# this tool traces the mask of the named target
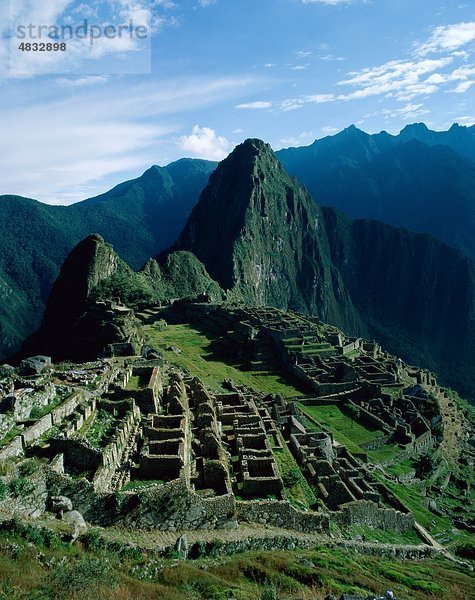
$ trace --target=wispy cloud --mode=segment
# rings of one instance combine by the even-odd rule
[[[297,136],[292,136],[284,137],[279,140],[281,147],[297,146],[302,145],[309,142],[309,141],[313,141],[314,137],[313,131],[303,131]]]
[[[111,79],[107,76],[83,76],[85,77],[71,78],[60,78],[56,80],[56,84],[60,87],[69,88],[73,88],[91,86],[99,85],[105,83]]]
[[[245,110],[256,110],[267,109],[272,107],[272,102],[266,101],[253,101],[255,102],[245,103],[239,104],[235,106],[236,109]]]
[[[304,64],[301,64],[288,67],[290,68],[290,70],[298,71],[305,70],[311,65],[308,63]]]
[[[338,132],[338,128],[331,126],[323,126],[321,132],[326,135],[330,135]]]
[[[301,0],[303,4],[323,4],[333,6],[348,4],[354,3],[354,2],[358,0]]]
[[[51,203],[69,203],[101,192],[109,186],[109,181],[116,181],[136,175],[152,164],[176,157],[176,138],[182,127],[182,115],[210,107],[221,101],[241,95],[249,83],[255,84],[255,79],[240,78],[206,79],[201,78],[161,81],[159,87],[153,81],[127,88],[127,94],[123,94],[123,83],[120,79],[93,86],[79,84],[71,89],[71,94],[62,93],[60,101],[55,93],[45,98],[46,91],[35,85],[35,103],[24,104],[28,95],[19,88],[19,98],[15,105],[3,108],[0,114],[0,130],[8,141],[9,151],[3,155],[0,164],[1,193],[12,193],[36,198]],[[223,154],[226,144],[217,136]],[[198,139],[205,134],[197,132]],[[64,86],[64,80],[57,83]]]
[[[424,108],[422,103],[416,104],[412,104],[410,103],[405,106],[401,108],[393,109],[383,109],[381,114],[394,118],[401,118],[404,120],[409,120],[414,119],[426,114],[430,114],[430,111]]]
[[[322,104],[332,102],[338,98],[333,94],[315,94],[313,95],[305,95],[297,98],[291,99],[287,99],[282,102],[280,106],[281,109],[286,112],[300,109],[307,104]]]
[[[332,55],[333,54],[325,54],[327,55],[318,56],[319,60],[332,62],[336,61],[337,62],[346,60],[345,57]]]
[[[179,145],[182,151],[189,153],[190,156],[212,160],[221,160],[227,156],[230,146],[230,142],[224,137],[218,135],[216,131],[208,127],[202,127],[196,124],[192,130],[192,134],[180,137]]]
[[[337,97],[342,100],[349,100],[381,95],[392,96],[402,100],[409,100],[418,95],[425,94],[431,94],[437,91],[438,85],[435,81],[425,77],[450,64],[454,60],[450,57],[436,59],[410,60],[394,60],[375,67],[365,68],[359,71],[349,73],[350,77],[337,83],[341,86],[350,86],[357,89],[352,92]]]
[[[149,0],[93,0],[87,4],[78,0],[48,0],[48,2],[33,2],[29,0],[11,0],[11,22],[13,34],[11,38],[11,58],[9,71],[3,66],[4,75],[23,78],[47,74],[67,74],[82,75],[104,73],[132,73],[137,74],[150,72],[150,37],[153,31],[163,25],[164,19],[153,19]],[[17,45],[22,41],[30,43],[50,42],[65,42],[67,47],[66,51],[46,52],[22,52],[17,50]],[[126,24],[131,26],[130,35],[118,28]],[[9,41],[4,37],[1,43],[5,44]],[[139,35],[134,34],[141,27]],[[106,25],[109,31],[105,35]]]
[[[415,45],[415,53],[420,56],[424,56],[435,53],[444,53],[456,51],[470,43],[475,41],[475,21],[472,21],[436,27],[427,41]]]
[[[349,72],[346,77],[335,83],[342,92],[332,92],[320,91],[314,94],[308,94],[286,99],[275,105],[285,112],[298,110],[307,105],[358,100],[374,97],[391,98],[401,102],[407,102],[406,106],[416,106],[410,102],[417,97],[426,97],[441,91],[462,94],[468,91],[475,83],[475,66],[466,62],[469,57],[469,44],[475,40],[475,22],[436,27],[427,40],[414,46],[411,55],[406,58],[391,60],[378,65],[365,67],[359,70]],[[321,60],[344,60],[344,58],[331,54],[316,57]],[[397,114],[401,117],[412,113],[401,108],[399,114],[392,110],[388,114]],[[420,107],[416,115],[425,114]],[[321,49],[328,50],[328,45],[320,45]]]

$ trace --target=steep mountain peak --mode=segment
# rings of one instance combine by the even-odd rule
[[[177,249],[192,251],[204,265],[210,276],[229,292],[229,298],[259,304],[268,304],[317,313],[323,318],[337,318],[339,298],[345,297],[346,292],[329,260],[328,240],[320,225],[320,209],[301,185],[286,173],[269,145],[257,139],[249,139],[235,149],[218,167],[211,177],[188,221],[177,243]],[[354,330],[355,320],[348,300],[349,309],[344,322]]]
[[[422,122],[418,122],[420,123],[414,123],[406,125],[401,131],[400,133],[401,135],[406,134],[410,134],[412,135],[420,133],[425,133],[429,131],[429,130],[426,124]]]
[[[257,138],[249,138],[237,146],[230,154],[220,165],[217,169],[232,166],[232,168],[237,167],[244,170],[244,175],[255,168],[264,168],[269,167],[278,168],[280,165],[270,145]]]
[[[353,134],[356,133],[364,133],[363,131],[358,128],[353,124],[352,124],[347,127],[348,128],[343,129],[342,133],[344,133],[344,132]]]
[[[91,292],[94,287],[114,273],[118,266],[119,258],[110,245],[98,234],[92,234],[85,238],[70,252],[63,265],[59,276],[55,283],[46,309],[43,324],[55,323],[64,326],[68,322],[75,320],[83,311]]]

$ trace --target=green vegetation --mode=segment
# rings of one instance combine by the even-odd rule
[[[363,539],[367,542],[373,542],[393,544],[402,544],[419,545],[424,543],[414,529],[411,529],[404,532],[398,532],[387,530],[376,529],[371,527],[353,525],[345,530],[345,537],[352,539]]]
[[[0,439],[0,448],[6,445],[12,441],[14,437],[15,437],[21,432],[21,428],[15,425],[5,434],[3,438]]]
[[[425,507],[426,500],[423,494],[423,488],[422,484],[415,483],[410,485],[397,483],[390,481],[375,473],[375,476],[383,482],[389,490],[405,504],[413,513],[417,522],[429,531],[429,533],[437,539],[442,536],[446,541],[444,545],[449,545],[454,542],[460,541],[461,537],[468,537],[468,534],[461,530],[455,534],[453,530],[453,525],[450,519],[435,514]]]
[[[103,409],[98,409],[86,422],[80,432],[85,435],[85,437],[90,444],[92,446],[99,449],[112,433],[115,420],[114,415]]]
[[[299,508],[311,508],[316,502],[316,498],[312,490],[307,482],[294,458],[281,435],[279,436],[281,447],[274,447],[273,452],[276,462],[278,470],[282,478],[284,484],[285,494],[290,503]]]
[[[10,492],[12,496],[17,497],[27,496],[29,494],[35,489],[35,484],[31,480],[26,477],[18,477],[11,480],[8,487]]]
[[[30,414],[30,419],[34,419],[36,420],[40,419],[47,414],[48,414],[57,406],[63,402],[64,397],[58,394],[51,402],[44,406],[40,407],[34,407]]]
[[[334,440],[344,445],[353,453],[360,454],[363,452],[360,445],[374,440],[381,437],[381,432],[377,430],[371,430],[358,423],[341,411],[337,405],[330,405],[312,406],[299,403],[299,407],[308,415],[314,419],[321,426],[330,430],[334,435]],[[310,421],[312,429],[318,430],[318,426]]]
[[[138,375],[132,375],[129,380],[125,389],[129,391],[136,391],[145,387],[148,383],[148,376],[145,374]]]
[[[123,183],[101,196],[68,206],[52,206],[17,196],[0,196],[0,284],[8,293],[9,301],[0,307],[0,359],[5,357],[17,349],[23,340],[39,326],[44,307],[63,262],[73,247],[89,234],[97,232],[115,247],[119,255],[133,268],[139,268],[152,256],[167,248],[175,240],[183,226],[185,217],[191,211],[216,164],[209,161],[190,159],[174,163],[164,168],[153,166],[139,178]],[[130,243],[130,231],[133,231],[134,243]]]
[[[222,382],[226,379],[232,379],[235,384],[248,386],[266,393],[281,394],[287,397],[301,396],[301,391],[289,384],[285,380],[278,372],[270,371],[243,371],[239,369],[240,365],[231,365],[223,355],[218,355],[212,348],[213,344],[204,334],[189,325],[169,325],[164,331],[158,331],[150,324],[144,327],[145,332],[149,343],[162,352],[167,361],[180,367],[199,377],[206,385],[215,390],[223,391]],[[178,348],[180,352],[174,352],[172,348]]]
[[[401,452],[401,448],[394,444],[388,444],[374,450],[368,450],[367,454],[372,462],[379,463],[383,463],[390,460],[396,459]]]
[[[397,561],[349,553],[337,547],[323,547],[302,551],[256,551],[228,557],[217,547],[214,557],[183,562],[172,558],[159,558],[135,546],[148,532],[134,532],[129,536],[119,530],[107,530],[105,539],[92,528],[78,543],[71,545],[62,542],[60,536],[50,531],[11,521],[3,524],[0,533],[0,598],[44,600],[100,600],[134,599],[187,600],[279,600],[314,600],[331,593],[337,596],[342,593],[381,594],[388,588],[393,589],[397,598],[424,600],[436,597],[454,600],[466,600],[472,596],[472,578],[470,573],[461,571],[455,564],[441,559],[421,561]]]

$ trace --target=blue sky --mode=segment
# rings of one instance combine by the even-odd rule
[[[396,134],[406,123],[423,121],[435,129],[447,129],[454,121],[467,126],[475,122],[475,12],[473,2],[425,0],[129,0],[10,0],[1,0],[0,21],[3,27],[0,55],[0,124],[5,140],[0,167],[0,193],[13,193],[63,205],[98,194],[123,180],[137,176],[152,164],[164,165],[185,155],[220,160],[246,137],[260,137],[276,148],[306,144],[354,124],[370,133],[386,130]],[[46,55],[17,53],[9,63],[9,10],[36,23],[61,24],[85,18],[100,24],[131,21],[148,26],[147,47],[130,40],[99,40],[93,45],[71,43],[69,52]],[[107,15],[100,7],[108,4]]]

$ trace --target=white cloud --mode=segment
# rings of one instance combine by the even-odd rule
[[[297,136],[292,136],[281,138],[279,141],[281,147],[298,146],[304,144],[304,143],[314,139],[314,135],[313,131],[303,131]]]
[[[216,3],[217,0],[198,0],[198,4],[202,7],[207,7],[211,5]]]
[[[232,133],[236,134],[240,134],[244,133],[244,130],[242,129],[238,128],[234,130],[233,131]]]
[[[0,163],[0,193],[21,195],[56,204],[73,202],[102,192],[119,181],[136,176],[152,164],[164,164],[180,156],[176,142],[177,133],[184,125],[180,123],[183,113],[195,112],[244,93],[247,84],[255,86],[256,80],[236,77],[213,80],[197,77],[160,82],[160,87],[153,81],[129,86],[124,95],[122,78],[112,79],[98,86],[80,85],[58,98],[58,90],[51,86],[52,80],[25,82],[18,92],[18,101],[9,106],[4,103],[0,115],[0,129],[9,143],[9,152],[3,154]],[[30,92],[24,86],[32,86],[31,103],[24,103]]]
[[[335,61],[337,62],[346,60],[344,57],[332,55],[333,54],[327,54],[317,57],[321,60],[331,62]]]
[[[336,82],[340,88],[347,87],[342,93],[320,93],[312,95],[304,95],[283,100],[278,105],[281,110],[285,112],[302,109],[305,105],[358,100],[372,97],[391,98],[410,104],[414,98],[435,94],[441,90],[464,94],[475,84],[475,68],[473,64],[460,64],[467,61],[470,55],[467,51],[460,48],[475,40],[475,22],[443,26],[435,29],[425,43],[418,45],[412,57],[404,59],[391,60],[379,65],[367,67],[348,73],[346,78]],[[316,57],[321,60],[336,61],[345,59],[330,53]],[[328,44],[321,44],[320,49],[329,50]],[[446,89],[451,82],[456,84],[452,90]],[[444,53],[431,57],[427,55],[434,52]],[[317,2],[321,0],[307,0],[306,3]]]
[[[178,5],[172,0],[152,0],[152,4],[154,7],[158,7],[166,9],[174,9],[178,8]]]
[[[334,94],[315,94],[313,95],[305,95],[297,98],[289,99],[284,100],[280,105],[280,108],[285,112],[297,110],[303,108],[307,104],[321,104],[331,102],[337,99]]]
[[[33,38],[22,40],[29,42],[37,40],[51,42],[46,33],[38,29],[40,24],[56,28],[59,35],[58,41],[65,41],[68,50],[61,52],[12,52],[10,64],[3,60],[2,69],[5,75],[17,78],[25,78],[48,74],[60,74],[85,75],[103,73],[146,74],[150,73],[150,34],[162,27],[166,20],[160,17],[152,18],[150,3],[145,0],[114,0],[110,2],[95,0],[87,3],[81,3],[76,0],[50,0],[38,2],[37,0],[12,0],[12,24],[16,33],[12,39],[12,49],[16,50],[16,43],[21,40],[16,26],[34,25]],[[146,37],[123,35],[118,26],[131,23],[135,28],[144,27],[148,30]],[[115,27],[115,37],[105,37],[103,28],[105,24]],[[87,19],[87,35],[80,37],[73,32],[82,25]],[[65,38],[60,37],[63,26],[69,26],[73,29],[66,29]],[[9,40],[3,39],[1,44],[7,44]]]
[[[452,52],[457,50],[463,46],[475,41],[475,21],[470,22],[463,22],[456,24],[436,27],[427,41],[421,44],[417,44],[415,50],[417,55],[424,56],[428,54],[442,52]]]
[[[305,70],[311,65],[307,64],[305,64],[301,65],[291,66],[290,69],[296,71]]]
[[[475,125],[475,115],[470,116],[466,115],[462,116],[460,116],[455,119],[454,122],[460,124],[467,126],[470,126]],[[451,126],[451,123],[448,123],[447,126]]]
[[[191,156],[212,160],[221,160],[226,157],[229,151],[230,143],[225,137],[218,135],[216,131],[208,127],[202,127],[194,125],[191,135],[180,137],[180,148],[184,151],[190,153]]]
[[[389,116],[393,118],[401,118],[404,120],[409,120],[414,119],[430,112],[429,110],[425,109],[421,103],[417,104],[412,104],[410,103],[405,106],[401,108],[395,109],[384,109],[382,112],[383,115]]]
[[[323,4],[327,5],[334,6],[353,3],[356,0],[302,0],[303,4]]]
[[[259,109],[257,110],[270,108],[272,107],[272,102],[264,101],[254,101],[256,102],[245,103],[237,105],[236,104],[235,108],[238,109],[250,110]]]
[[[454,90],[451,90],[455,93],[464,93],[468,91],[469,90],[471,86],[475,84],[475,80],[470,80],[472,81],[465,81],[458,84]]]
[[[105,83],[110,80],[108,76],[83,76],[85,77],[73,78],[59,78],[56,82],[58,86],[66,88],[84,87],[89,86]]]
[[[335,133],[338,132],[338,128],[330,126],[325,126],[320,130],[326,135],[330,135]]]
[[[318,104],[330,102],[334,100],[335,98],[334,94],[316,94],[314,95],[309,95],[304,97],[305,101],[310,103],[314,103]]]
[[[378,66],[366,68],[356,72],[349,73],[350,78],[337,82],[341,86],[351,86],[358,89],[352,92],[338,96],[338,99],[347,100],[366,98],[372,96],[384,95],[388,97],[393,96],[400,100],[409,100],[418,95],[436,93],[440,79],[431,76],[440,69],[447,66],[454,60],[451,56],[438,59],[406,60],[393,60]]]

